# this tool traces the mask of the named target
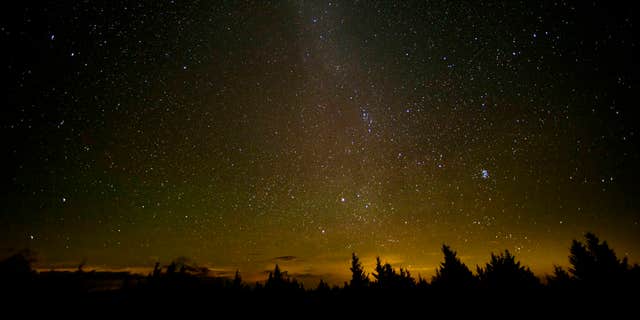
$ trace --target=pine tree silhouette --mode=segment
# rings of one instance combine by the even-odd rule
[[[161,274],[161,270],[160,263],[158,262],[156,262],[154,266],[153,273],[152,271],[152,276],[155,278],[159,277]]]
[[[267,281],[265,284],[265,289],[280,290],[284,287],[284,280],[283,275],[280,269],[278,264],[276,264],[274,270],[274,271],[269,273]]]
[[[574,279],[582,285],[605,286],[611,286],[620,285],[624,282],[624,278],[630,271],[627,259],[626,257],[621,260],[618,259],[614,251],[608,245],[606,241],[601,242],[595,234],[588,232],[585,234],[586,242],[584,244],[576,240],[572,240],[569,259],[571,266],[569,270]]]
[[[243,288],[242,279],[239,270],[236,270],[232,284],[232,288],[237,289],[241,289]]]
[[[384,265],[382,265],[380,257],[377,257],[376,260],[375,272],[373,276],[376,280],[376,286],[379,288],[389,288],[390,284],[392,270],[391,266],[387,263]]]
[[[270,272],[266,283],[265,284],[264,288],[269,290],[278,291],[293,291],[303,289],[302,285],[298,283],[296,279],[291,279],[287,276],[286,272],[281,272],[279,265],[276,264],[273,272]]]
[[[355,253],[352,253],[352,258],[350,270],[352,274],[352,276],[349,284],[351,288],[356,289],[360,289],[365,288],[369,286],[369,277],[365,272],[363,267],[358,257]]]
[[[330,290],[330,288],[328,284],[321,279],[320,280],[316,289],[317,292],[323,294],[325,294],[329,292]]]
[[[573,279],[571,275],[565,270],[560,266],[555,265],[554,268],[553,274],[547,277],[547,282],[550,287],[556,289],[560,289],[564,290],[570,288],[572,285]]]
[[[404,289],[414,288],[416,285],[415,279],[412,277],[410,271],[407,269],[400,268],[400,271],[396,278],[397,284],[398,287]]]
[[[539,279],[532,273],[528,267],[522,266],[507,249],[505,252],[498,255],[492,253],[490,262],[486,264],[484,269],[478,267],[477,270],[480,281],[483,286],[490,289],[513,289],[524,290],[536,288],[540,285]]]
[[[461,262],[456,253],[447,245],[443,244],[442,249],[444,257],[444,262],[442,262],[440,267],[436,270],[436,274],[432,279],[431,283],[434,287],[444,289],[450,290],[469,289],[476,285],[477,280],[476,278],[465,264]]]
[[[408,270],[400,268],[400,273],[396,272],[390,264],[386,262],[383,266],[379,257],[377,257],[376,262],[375,272],[373,276],[376,280],[375,285],[377,288],[384,289],[406,289],[415,287],[415,281]]]

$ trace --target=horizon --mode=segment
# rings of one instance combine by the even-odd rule
[[[305,259],[301,257],[287,256],[281,256],[268,260],[272,264],[268,267],[266,260],[264,270],[254,270],[244,271],[238,268],[197,262],[189,259],[184,259],[192,266],[207,268],[207,272],[201,276],[216,278],[233,279],[237,270],[248,285],[263,284],[275,265],[279,265],[280,269],[292,278],[304,284],[305,288],[315,288],[321,280],[332,286],[341,286],[350,280],[351,274],[348,268],[351,261],[351,257],[343,259],[344,261],[336,262],[328,268],[324,266],[323,270],[333,270],[329,273],[311,273],[310,263],[304,263]],[[415,279],[422,278],[430,281],[436,274],[436,269],[442,266],[442,252],[438,251],[440,261],[435,265],[414,265],[404,263],[397,258],[387,259],[380,257],[382,263],[389,263],[395,268],[402,268],[409,271]],[[124,266],[92,265],[83,259],[82,272],[124,272],[135,275],[148,276],[153,273],[154,265],[142,266]],[[558,266],[568,270],[569,264],[569,245],[565,259],[565,263],[553,263],[545,267],[540,263],[531,265],[515,254],[516,260],[532,271],[544,284],[547,280],[546,276],[553,276],[553,268]],[[35,260],[34,270],[38,272],[78,272],[80,263],[66,263],[45,266]],[[468,256],[460,255],[460,251],[453,248],[458,254],[458,258],[470,268],[473,274],[477,275],[477,267],[483,267],[489,260],[490,254],[496,254],[505,251],[489,252],[485,260],[479,259],[477,263],[469,263]],[[377,256],[362,256],[358,255],[366,273],[371,277],[373,273]],[[624,255],[618,258],[629,258],[629,265],[635,265],[639,263]],[[161,268],[166,268],[171,261],[164,263],[159,262]],[[611,249],[616,249],[614,245]],[[611,246],[609,242],[604,240]],[[180,259],[184,257],[176,257]]]

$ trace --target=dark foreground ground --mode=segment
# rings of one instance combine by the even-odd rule
[[[314,290],[236,286],[229,280],[188,277],[172,279],[161,279],[123,274],[102,274],[48,273],[26,282],[6,281],[2,287],[2,309],[8,319],[43,317],[99,318],[103,317],[116,318],[141,317],[145,318],[174,316],[219,319],[254,318],[352,318],[361,319],[366,318],[413,319],[477,317],[500,318],[595,318],[615,319],[636,318],[640,314],[638,290],[611,287],[591,288],[552,288],[544,285],[534,289],[505,288],[501,289],[471,288],[454,290],[440,289],[428,286],[409,288],[320,288]]]

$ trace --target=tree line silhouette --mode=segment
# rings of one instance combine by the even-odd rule
[[[60,303],[59,299],[71,297],[88,305],[114,304],[118,305],[141,304],[152,304],[161,301],[170,301],[174,303],[192,303],[196,301],[216,301],[227,304],[242,301],[255,304],[275,304],[284,301],[301,306],[323,306],[330,304],[346,306],[357,301],[368,304],[372,301],[401,303],[426,298],[436,301],[445,297],[467,298],[481,301],[490,295],[508,298],[538,296],[553,304],[555,298],[571,296],[591,297],[595,294],[629,292],[637,296],[640,276],[640,268],[636,263],[631,267],[626,257],[620,260],[605,240],[601,241],[592,233],[586,233],[584,242],[573,240],[570,249],[568,270],[556,265],[552,274],[540,279],[527,267],[521,264],[511,252],[492,253],[486,265],[476,267],[475,273],[458,257],[456,251],[444,244],[441,249],[444,258],[429,281],[420,276],[416,279],[408,269],[395,269],[390,263],[385,263],[378,257],[372,273],[368,274],[356,253],[351,254],[351,278],[341,286],[330,286],[322,279],[314,289],[308,289],[276,264],[264,283],[249,285],[243,281],[239,270],[233,278],[207,277],[208,269],[193,265],[187,258],[178,258],[163,268],[158,262],[151,273],[146,276],[132,274],[125,272],[84,272],[82,262],[76,272],[37,272],[31,267],[35,260],[32,252],[24,250],[13,255],[0,262],[0,283],[3,296],[19,297]]]

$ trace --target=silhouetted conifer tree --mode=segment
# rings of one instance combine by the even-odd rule
[[[153,270],[152,276],[155,278],[159,277],[161,274],[161,269],[160,264],[161,263],[157,262],[156,263]]]
[[[617,258],[616,254],[608,245],[606,241],[601,242],[595,234],[588,232],[585,235],[586,243],[582,243],[576,240],[572,240],[569,259],[570,265],[569,272],[576,281],[581,285],[608,287],[623,285],[628,285],[628,279],[630,275],[630,270],[626,256],[621,260]]]
[[[232,283],[232,287],[235,289],[241,289],[243,288],[242,279],[239,270],[236,270],[234,278]]]
[[[396,278],[397,283],[397,287],[404,289],[407,289],[412,288],[416,286],[415,280],[411,275],[410,271],[407,269],[400,268],[400,271]]]
[[[264,287],[266,289],[277,291],[294,290],[304,289],[302,285],[298,283],[296,279],[290,279],[286,274],[286,272],[282,272],[277,264],[276,264],[273,272],[270,272],[266,283]]]
[[[417,279],[416,287],[420,289],[425,289],[429,287],[429,284],[426,279],[419,276],[418,281]]]
[[[322,293],[328,293],[330,290],[330,288],[328,284],[321,279],[320,280],[316,289],[317,292]]]
[[[554,270],[553,274],[547,277],[547,282],[549,286],[555,289],[566,289],[570,287],[572,283],[573,279],[569,273],[560,266],[554,265]]]
[[[442,262],[440,267],[436,269],[436,274],[432,279],[431,284],[435,287],[442,289],[454,290],[467,289],[472,288],[476,283],[476,278],[465,264],[461,262],[456,253],[448,246],[443,244],[442,249],[444,257],[444,262]]]
[[[352,274],[351,280],[349,284],[351,288],[355,289],[359,289],[363,288],[368,287],[369,283],[369,277],[365,272],[363,267],[358,257],[355,253],[352,253],[352,258],[350,270]]]
[[[390,274],[393,270],[389,264],[382,265],[380,257],[377,257],[376,260],[375,273],[373,273],[373,276],[376,280],[376,287],[380,288],[384,288],[389,286],[390,278],[391,278]]]
[[[415,287],[415,280],[411,276],[409,271],[401,268],[399,273],[396,272],[389,263],[382,264],[379,256],[376,260],[375,272],[373,275],[376,280],[375,285],[376,287],[384,289],[389,289],[408,288]]]
[[[523,290],[537,288],[540,284],[539,279],[532,273],[528,267],[523,267],[507,249],[505,252],[498,255],[492,253],[490,262],[486,264],[484,269],[477,267],[478,275],[482,285],[487,288],[496,289],[521,289]]]

